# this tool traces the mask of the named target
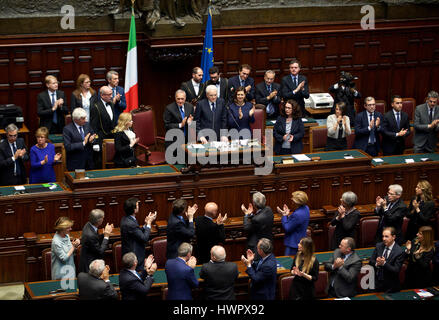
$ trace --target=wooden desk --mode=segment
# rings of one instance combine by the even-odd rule
[[[28,128],[27,128],[25,124],[23,124],[22,128],[19,128],[18,133],[18,134],[22,136],[25,142],[27,148],[30,150],[29,140],[29,136],[30,132]],[[6,135],[6,133],[4,128],[0,129],[0,136]]]
[[[331,112],[331,108],[320,108],[316,109],[308,107],[305,107],[306,111],[310,113],[310,114],[314,116],[317,115],[322,115],[329,114]]]

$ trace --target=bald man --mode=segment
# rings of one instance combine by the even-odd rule
[[[235,300],[234,284],[239,274],[237,264],[232,262],[225,262],[226,254],[225,249],[221,246],[214,246],[210,251],[211,259],[208,263],[204,263],[200,271],[200,278],[205,280],[203,284],[205,291],[204,290],[206,300]]]
[[[217,204],[213,202],[208,202],[205,206],[204,210],[205,212],[204,216],[200,216],[194,219],[195,224],[196,242],[195,254],[198,259],[199,263],[207,263],[210,259],[210,249],[215,245],[225,242],[225,238],[224,223],[228,217],[226,213],[223,217],[220,213],[218,216],[218,208]],[[216,219],[216,222],[213,220]]]

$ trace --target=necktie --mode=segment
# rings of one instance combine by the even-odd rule
[[[383,255],[386,260],[387,260],[389,251],[389,249],[387,246],[384,251],[384,254]]]
[[[17,159],[19,158],[15,159],[14,166],[14,172],[16,176],[20,176],[21,175],[21,171],[20,167],[17,162],[19,160]],[[14,142],[12,146],[13,146],[13,150],[14,156],[17,150],[16,143]]]
[[[213,114],[215,111],[215,103],[211,103],[212,109]]]
[[[396,119],[398,130],[400,129],[400,115],[398,111],[396,114]]]
[[[257,265],[256,269],[257,271],[260,267],[263,261],[263,259],[260,259]]]
[[[370,134],[369,139],[370,143],[374,144],[375,142],[375,126],[370,132]],[[370,112],[370,122],[374,121],[373,116],[372,112],[371,114]]]
[[[268,93],[271,93],[272,89],[271,91],[271,85],[267,85],[267,89]]]
[[[53,123],[57,124],[58,121],[57,116],[57,111],[56,109],[53,113],[53,120],[52,118]],[[52,102],[52,108],[55,104],[55,93],[50,94],[52,95],[51,104]]]
[[[244,80],[241,79],[240,82],[240,86],[244,87]]]
[[[297,86],[297,80],[296,76],[293,76],[293,83],[296,88]]]
[[[80,134],[83,140],[85,138],[83,128],[82,126],[79,127],[80,131]]]
[[[185,116],[185,114],[183,106],[179,107],[179,108],[182,119],[183,120]],[[183,130],[186,135],[186,129],[184,126]]]
[[[114,87],[112,91],[112,97],[113,99],[116,95],[116,88]]]
[[[433,119],[433,108],[430,108],[429,113],[429,122],[431,123]]]
[[[387,211],[391,209],[393,207],[394,203],[395,202],[390,202],[388,206],[387,207]]]

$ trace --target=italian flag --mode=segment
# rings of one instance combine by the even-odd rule
[[[127,106],[124,112],[130,112],[130,111],[138,108],[138,91],[137,68],[137,55],[136,36],[135,17],[133,8],[131,19],[130,28],[127,57],[126,67],[125,84],[124,88],[126,99]]]

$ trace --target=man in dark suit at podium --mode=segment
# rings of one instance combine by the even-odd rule
[[[410,133],[410,127],[408,115],[406,112],[402,111],[402,99],[399,95],[392,96],[392,104],[391,102],[392,109],[386,113],[383,118],[383,126],[382,131],[383,137],[382,146],[383,154],[384,156],[391,155],[400,155],[404,153],[405,145],[405,139]]]
[[[50,75],[45,77],[46,90],[38,94],[37,99],[37,114],[40,118],[40,122],[39,127],[44,127],[48,128],[50,134],[61,134],[65,124],[64,116],[69,112],[64,92],[58,89],[58,81],[56,77]]]
[[[281,101],[280,93],[280,84],[274,82],[275,78],[275,72],[271,70],[266,70],[264,77],[264,81],[256,85],[256,103],[264,105],[267,117],[267,119],[276,120],[279,114],[279,105]]]
[[[290,75],[284,76],[281,83],[281,94],[285,102],[286,100],[292,99],[296,101],[301,107],[302,117],[309,116],[309,113],[305,109],[305,103],[304,99],[309,98],[309,91],[308,82],[306,76],[299,74],[301,67],[300,61],[296,59],[292,59],[289,65]]]

